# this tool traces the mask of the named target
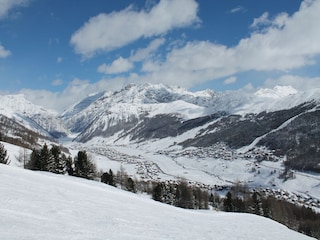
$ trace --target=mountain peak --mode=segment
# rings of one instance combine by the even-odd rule
[[[28,100],[26,98],[24,94],[15,94],[13,95],[6,95],[0,96],[0,108],[4,115],[9,115],[9,117],[12,113],[27,114],[32,114],[41,112],[44,113],[49,113],[53,115],[56,115],[56,113],[52,111],[44,109],[43,107],[34,104]]]
[[[280,86],[278,85],[271,89],[267,88],[262,88],[255,92],[255,96],[263,98],[265,98],[280,99],[298,93],[298,92],[296,89],[289,85],[290,86]]]

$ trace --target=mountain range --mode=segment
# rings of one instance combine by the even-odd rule
[[[160,169],[160,173],[169,173],[165,176],[181,176],[193,178],[200,182],[210,182],[195,175],[185,175],[187,167],[191,171],[198,169],[201,173],[215,178],[216,184],[225,184],[239,180],[252,182],[257,186],[261,185],[282,187],[281,179],[287,180],[296,171],[304,174],[318,174],[320,170],[320,89],[304,92],[299,91],[289,86],[278,86],[272,89],[261,89],[253,93],[242,91],[233,91],[221,93],[210,90],[191,92],[183,88],[159,84],[155,85],[147,84],[141,85],[129,84],[119,91],[111,92],[106,91],[92,94],[67,109],[61,114],[30,103],[23,95],[8,95],[0,96],[0,137],[10,139],[10,143],[16,140],[31,149],[44,142],[48,141],[65,144],[71,148],[82,148],[110,158],[115,158],[111,148],[121,152],[126,147],[122,161],[127,155],[139,153],[131,157],[138,158],[137,166],[146,160],[136,156],[151,156],[145,161],[154,164],[154,169]],[[250,175],[225,174],[212,159],[218,160],[220,165],[235,171],[234,165],[240,164]],[[315,186],[320,183],[318,179],[304,191],[320,200],[320,194]],[[168,166],[169,162],[181,166],[181,173],[171,172]],[[202,166],[193,163],[205,157],[207,163]],[[277,179],[269,173],[278,170]],[[266,173],[257,180],[257,176],[259,172]],[[158,162],[160,155],[167,156]],[[237,158],[237,162],[226,162]],[[190,156],[181,160],[181,156]],[[35,136],[31,142],[30,135]],[[270,167],[271,162],[277,165]]]
[[[282,130],[288,127],[290,121],[311,117],[316,118],[318,110],[320,88],[307,92],[300,92],[289,86],[278,86],[272,89],[261,89],[251,95],[243,91],[220,93],[209,90],[193,92],[177,87],[162,85],[153,85],[149,84],[139,85],[129,84],[120,91],[110,92],[101,92],[90,95],[66,110],[61,114],[54,112],[33,104],[22,95],[8,95],[0,96],[0,115],[9,118],[29,129],[40,134],[57,139],[74,134],[76,141],[85,142],[97,137],[110,138],[115,142],[123,140],[136,141],[143,141],[168,137],[175,137],[196,128],[201,127],[196,138],[186,139],[182,144],[186,146],[207,146],[216,142],[227,142],[232,147],[242,147],[250,144],[258,137],[267,137],[272,130],[272,135],[280,131],[279,126]],[[244,125],[255,133],[251,134],[242,127]],[[247,138],[244,142],[237,140],[241,138]],[[242,129],[239,133],[234,129]],[[229,135],[228,131],[232,131],[233,135]],[[209,142],[207,136],[211,136]],[[282,124],[287,124],[285,128]]]

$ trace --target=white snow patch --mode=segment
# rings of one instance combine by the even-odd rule
[[[0,217],[0,231],[1,239],[7,240],[30,239],[44,239],[48,240],[65,239],[81,240],[86,239],[140,239],[186,239],[243,239],[247,240],[268,239],[312,239],[306,236],[288,229],[284,226],[269,219],[248,214],[225,213],[221,212],[186,210],[159,203],[142,196],[131,194],[98,182],[71,177],[40,172],[34,172],[0,164]]]

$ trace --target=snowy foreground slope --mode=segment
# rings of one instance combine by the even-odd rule
[[[312,239],[299,233],[293,231],[271,220],[253,215],[205,211],[186,210],[162,204],[138,195],[133,194],[93,181],[88,181],[83,179],[40,172],[34,172],[0,164],[0,236],[1,240],[14,239],[74,239],[121,239],[229,239],[278,239]]]

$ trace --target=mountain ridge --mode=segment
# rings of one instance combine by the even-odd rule
[[[218,113],[224,113],[230,115],[234,114],[244,116],[248,114],[257,114],[263,112],[269,112],[292,108],[307,101],[315,101],[319,103],[320,89],[316,89],[308,92],[300,92],[290,86],[277,86],[272,89],[261,89],[251,94],[244,91],[231,92],[220,93],[209,90],[194,92],[178,87],[159,84],[146,84],[140,85],[130,84],[118,91],[111,92],[104,91],[92,94],[70,107],[61,114],[33,104],[26,99],[23,95],[8,95],[0,96],[0,109],[2,114],[9,118],[14,119],[28,128],[49,135],[54,138],[65,137],[69,135],[78,135],[77,139],[81,141],[90,139],[102,133],[108,136],[115,134],[123,129],[133,132],[133,127],[140,124],[149,119],[155,119],[160,116],[168,116],[176,122],[183,122],[201,118]],[[83,139],[81,135],[88,136]]]

